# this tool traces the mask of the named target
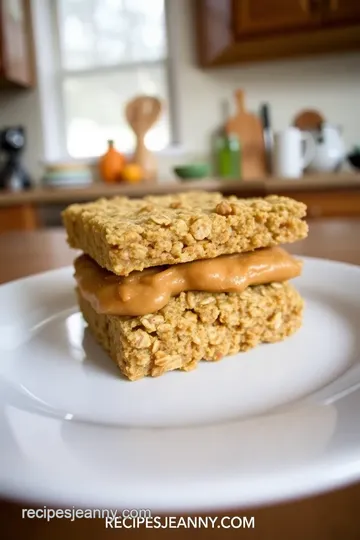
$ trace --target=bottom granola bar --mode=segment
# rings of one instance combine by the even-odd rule
[[[132,381],[148,376],[158,376],[170,370],[180,369],[188,371],[196,367],[200,360],[217,361],[225,356],[250,349],[261,343],[280,341],[294,333],[302,324],[303,301],[300,295],[288,282],[250,287],[242,293],[223,293],[187,292],[171,299],[165,307],[156,313],[139,317],[129,317],[98,314],[77,290],[80,308],[91,332],[119,367],[122,373]]]

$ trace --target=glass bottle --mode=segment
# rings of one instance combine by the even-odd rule
[[[216,147],[216,151],[217,173],[219,177],[226,179],[234,179],[241,180],[241,151],[239,139],[235,134],[227,134],[224,130],[217,136]]]

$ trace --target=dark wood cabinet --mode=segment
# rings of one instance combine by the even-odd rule
[[[4,208],[0,208],[0,233],[16,230],[18,231],[33,230],[39,228],[40,222],[37,209],[28,203],[23,205],[18,205]]]
[[[234,27],[236,35],[240,37],[251,35],[273,33],[316,26],[321,24],[321,14],[319,9],[316,9],[316,5],[313,0],[243,0],[234,2]]]
[[[196,12],[199,63],[204,67],[216,66],[247,62],[360,49],[360,0],[195,0]]]
[[[324,11],[323,15],[326,23],[350,23],[355,24],[360,22],[360,0],[328,0],[324,6]]]
[[[32,34],[30,4],[30,0],[0,0],[0,83],[2,86],[12,84],[23,87],[31,87],[34,83],[34,62],[32,44]]]

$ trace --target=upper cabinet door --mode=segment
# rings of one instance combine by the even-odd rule
[[[268,34],[307,27],[313,27],[321,23],[322,0],[234,0],[235,32],[239,37],[254,34]]]
[[[325,0],[325,22],[348,22],[356,24],[360,21],[360,0]]]
[[[0,0],[0,17],[1,55],[2,59],[1,66],[2,77],[6,80],[24,86],[31,86],[33,82],[32,55],[31,42],[30,0]]]

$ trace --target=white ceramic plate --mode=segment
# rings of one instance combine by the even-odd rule
[[[296,335],[279,344],[263,345],[252,351],[227,358],[217,363],[202,363],[193,373],[173,372],[159,378],[130,383],[121,378],[117,369],[85,329],[74,299],[72,269],[66,268],[0,286],[0,436],[1,442],[0,495],[55,504],[78,504],[84,506],[191,511],[263,504],[315,493],[360,479],[360,331],[360,267],[322,260],[305,259],[304,273],[296,285],[306,299],[305,324]]]

